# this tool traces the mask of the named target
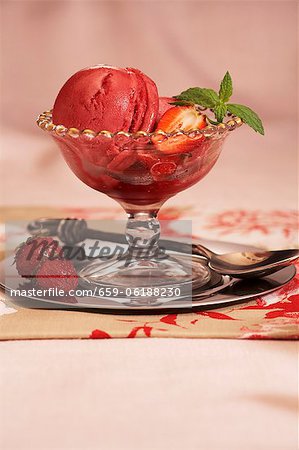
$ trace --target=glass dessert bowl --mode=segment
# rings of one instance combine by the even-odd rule
[[[224,142],[230,131],[241,125],[242,121],[238,117],[233,117],[225,123],[207,126],[201,130],[177,131],[168,134],[160,130],[150,133],[142,131],[134,133],[101,131],[97,133],[88,129],[81,131],[75,128],[68,128],[59,124],[52,124],[52,111],[46,111],[40,115],[37,122],[39,127],[51,134],[58,145],[68,165],[78,178],[93,189],[104,193],[118,202],[126,211],[128,218],[126,233],[128,248],[124,256],[110,258],[104,261],[99,259],[86,265],[79,275],[85,280],[92,283],[125,287],[186,286],[197,288],[206,284],[210,278],[210,272],[204,260],[195,264],[192,262],[190,245],[190,255],[171,254],[161,257],[161,250],[159,246],[160,226],[157,217],[157,213],[166,200],[198,182],[212,169],[220,154]]]

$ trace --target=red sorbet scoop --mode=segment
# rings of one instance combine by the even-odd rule
[[[74,127],[80,129],[91,129],[95,131],[107,130],[113,132],[119,131],[134,132],[140,130],[149,132],[153,130],[158,115],[159,101],[157,88],[154,82],[139,70],[129,68],[123,69],[104,65],[100,65],[81,70],[74,74],[62,87],[56,99],[53,109],[53,121],[56,125],[61,124],[69,128]]]

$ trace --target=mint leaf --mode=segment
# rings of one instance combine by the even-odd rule
[[[228,111],[242,119],[243,122],[247,124],[257,132],[258,132],[263,135],[264,135],[264,130],[262,122],[258,115],[252,110],[250,108],[243,105],[237,104],[227,104],[227,109]]]
[[[219,93],[219,97],[222,102],[228,102],[233,92],[232,80],[230,75],[228,71],[227,71],[222,81],[221,82]]]
[[[206,117],[206,120],[213,125],[217,125],[220,123],[217,121],[215,121],[208,117]]]
[[[208,89],[204,88],[194,87],[182,92],[180,95],[173,97],[177,100],[190,102],[194,104],[197,104],[203,107],[208,108],[212,108],[219,102],[219,98],[217,93],[212,89]]]
[[[224,103],[220,102],[214,107],[213,111],[218,122],[222,123],[224,116],[225,116],[227,111],[227,107]]]

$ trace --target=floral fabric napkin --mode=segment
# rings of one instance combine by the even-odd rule
[[[299,335],[299,274],[295,278],[282,288],[270,294],[238,305],[217,309],[178,314],[136,315],[122,315],[56,310],[40,310],[19,307],[3,293],[0,294],[0,340],[30,339],[111,338],[160,337],[266,339],[297,339]],[[193,225],[193,234],[202,238],[250,244],[265,248],[285,248],[297,246],[298,213],[291,211],[248,211],[244,210],[222,211],[198,211],[194,208],[167,207],[162,210],[160,217],[165,220],[176,219],[188,219],[192,217]],[[2,208],[2,223],[12,220],[31,220],[41,217],[80,217],[88,219],[123,219],[123,214],[119,208],[91,209],[80,209],[27,208]],[[5,236],[2,228],[0,238],[0,256],[4,257]]]

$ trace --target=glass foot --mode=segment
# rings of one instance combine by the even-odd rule
[[[129,302],[141,305],[146,301],[152,304],[164,302],[184,297],[191,307],[193,290],[207,285],[211,278],[211,272],[207,265],[206,259],[193,256],[191,243],[189,253],[175,253],[159,246],[160,225],[154,213],[146,212],[129,213],[126,229],[126,239],[128,243],[128,248],[124,255],[116,255],[112,253],[105,258],[97,259],[83,267],[79,273],[81,283],[89,285],[97,294],[112,300]]]
[[[208,283],[211,277],[211,273],[204,260],[199,258],[194,258],[190,255],[168,255],[162,260],[157,258],[143,259],[136,259],[127,254],[117,258],[117,257],[106,260],[97,260],[87,265],[80,271],[79,276],[86,282],[97,285],[103,285],[120,288],[151,288],[155,287],[180,288],[185,287],[184,292],[188,287],[191,293],[192,289],[196,289],[203,286]]]

